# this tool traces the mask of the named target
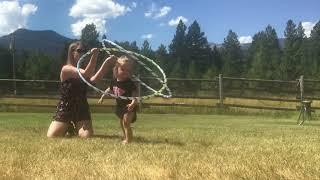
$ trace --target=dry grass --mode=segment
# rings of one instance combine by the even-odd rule
[[[252,99],[232,98],[225,98],[224,102],[228,104],[248,105],[255,106],[279,107],[295,108],[299,103],[293,102],[274,101],[268,100],[256,100]],[[144,103],[167,104],[175,104],[198,105],[202,105],[211,106],[216,104],[220,101],[217,99],[208,99],[186,98],[171,98],[167,99],[157,97],[149,99],[143,101]],[[15,98],[4,97],[0,99],[0,103],[8,104],[33,105],[50,105],[54,106],[58,103],[58,99],[36,98],[21,98],[23,97]],[[103,105],[115,105],[115,100],[113,99],[104,99]],[[98,105],[98,98],[88,98],[89,105]],[[320,107],[320,101],[314,100],[312,104],[315,107]]]
[[[89,139],[70,138],[56,139],[46,139],[45,134],[50,121],[51,114],[29,113],[0,113],[0,179],[317,179],[320,175],[320,160],[319,121],[307,122],[305,126],[299,126],[295,125],[296,113],[287,118],[260,116],[197,115],[167,115],[141,114],[134,127],[135,135],[135,143],[125,146],[120,143],[119,129],[118,124],[113,114],[93,114],[96,136]]]

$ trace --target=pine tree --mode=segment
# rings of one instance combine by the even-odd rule
[[[249,50],[249,77],[255,78],[270,79],[280,79],[280,72],[279,67],[280,63],[281,53],[276,32],[269,24],[265,30],[254,35],[252,44]]]
[[[186,35],[186,47],[187,51],[186,55],[187,55],[186,59],[184,61],[185,66],[191,66],[191,62],[193,66],[188,68],[190,73],[190,69],[194,69],[192,71],[193,75],[187,75],[190,77],[198,78],[202,76],[206,71],[207,70],[209,65],[210,65],[210,48],[206,36],[205,38],[205,33],[201,31],[200,27],[197,21],[195,21],[189,26],[188,31]]]
[[[162,44],[158,47],[158,48],[155,53],[155,62],[163,69],[165,73],[169,73],[169,67],[173,64],[169,64],[169,60],[168,53],[166,48],[167,47]]]
[[[183,77],[184,72],[181,67],[182,67],[181,63],[182,62],[178,59],[176,63],[174,65],[171,72],[170,71],[170,75],[169,77],[177,78],[178,77]]]
[[[195,61],[191,61],[190,65],[189,63],[188,71],[186,75],[187,78],[197,78],[199,73],[197,69]]]
[[[85,48],[90,49],[96,47],[98,47],[99,43],[98,36],[99,38],[99,34],[96,30],[96,26],[92,23],[93,24],[87,24],[82,30],[81,37],[81,41],[85,47]]]
[[[210,54],[210,61],[208,67],[206,71],[203,75],[202,78],[209,79],[213,79],[221,72],[222,66],[222,61],[220,52],[216,46],[215,46],[211,49]]]
[[[320,29],[320,22],[319,20],[313,28],[311,32],[310,38],[310,42],[312,63],[311,75],[314,76],[311,78],[319,78],[320,76],[320,71],[319,73],[320,65]]]
[[[292,20],[287,21],[287,25],[284,33],[285,37],[284,52],[282,60],[280,65],[281,79],[286,80],[291,80],[297,78],[296,75],[298,62],[295,61],[297,60],[295,56],[299,47],[297,46],[298,34],[296,26]]]
[[[221,55],[221,53],[217,47],[215,46],[214,46],[211,51],[211,55],[210,62],[211,65],[214,64],[215,68],[217,71],[221,71],[222,67],[223,67],[223,63]]]
[[[13,77],[12,72],[12,56],[9,50],[5,49],[0,47],[0,80],[1,78],[8,79],[6,78],[11,78]]]
[[[136,41],[134,41],[130,43],[130,49],[128,49],[134,52],[139,53],[139,47],[137,45]]]
[[[186,46],[185,41],[186,37],[186,25],[180,20],[178,25],[176,29],[176,32],[172,41],[170,45],[169,46],[169,50],[170,54],[174,57],[177,57],[185,54],[183,53],[186,53]]]
[[[169,73],[172,75],[174,75],[174,77],[183,77],[183,76],[186,71],[186,66],[183,66],[185,59],[187,59],[186,39],[186,25],[180,20],[178,26],[177,24],[176,32],[172,41],[170,45],[169,46],[170,61],[172,61],[172,65],[173,67],[171,72]]]
[[[231,30],[230,29],[228,35],[224,40],[223,46],[222,48],[223,62],[223,66],[222,71],[224,75],[229,76],[241,76],[243,72],[244,66],[241,48],[240,47],[240,42],[239,42],[237,34]]]
[[[151,48],[150,43],[146,40],[145,39],[142,45],[141,50],[140,49],[141,54],[151,59],[154,59],[154,53]]]
[[[40,52],[33,52],[30,56],[26,61],[25,68],[25,77],[28,79],[41,79],[45,80],[56,79],[56,73],[60,71],[57,71],[57,69],[59,69],[53,58]]]

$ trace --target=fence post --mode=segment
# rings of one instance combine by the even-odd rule
[[[221,74],[219,74],[219,107],[223,107],[223,99],[224,101],[223,92],[223,75]]]
[[[304,99],[304,77],[302,74],[299,79],[300,93],[300,97],[301,103]]]

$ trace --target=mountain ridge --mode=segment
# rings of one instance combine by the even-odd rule
[[[9,48],[12,37],[13,34],[15,38],[15,49],[18,51],[26,50],[27,51],[41,51],[49,55],[54,56],[59,56],[64,48],[65,48],[66,43],[68,43],[73,40],[71,39],[59,34],[56,32],[52,30],[36,30],[22,29],[18,29],[12,33],[11,34],[0,37],[0,46],[4,47],[5,48]]]

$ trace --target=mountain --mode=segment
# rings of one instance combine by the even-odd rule
[[[247,43],[243,44],[240,44],[242,50],[248,50],[251,45],[251,43]],[[285,48],[284,47],[285,38],[279,38],[278,41],[281,49]],[[223,45],[224,44],[210,43],[209,44],[212,49],[215,45],[217,48],[221,48]]]
[[[14,32],[13,33],[15,37],[15,48],[18,52],[20,50],[35,51],[39,50],[49,55],[54,56],[59,56],[64,48],[66,43],[72,41],[72,39],[70,39],[59,34],[54,31],[50,30],[37,31],[24,29],[19,29]],[[12,37],[12,34],[11,34],[0,37],[0,46],[4,47],[5,48],[9,48],[10,41]]]

